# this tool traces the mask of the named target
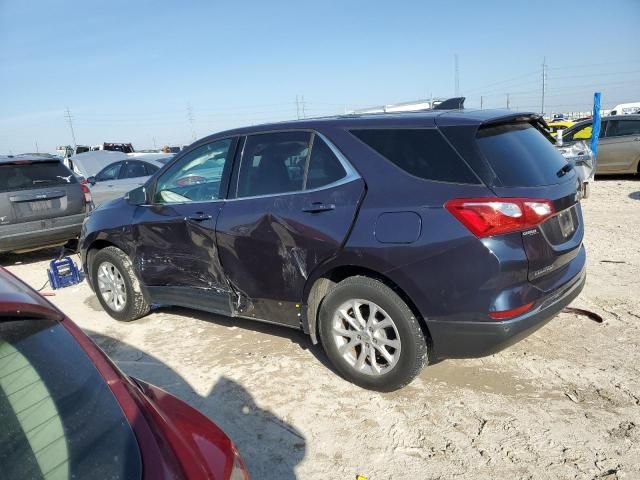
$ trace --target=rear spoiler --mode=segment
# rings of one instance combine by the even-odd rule
[[[467,97],[455,97],[444,100],[433,108],[433,110],[443,110],[464,109],[464,102]]]

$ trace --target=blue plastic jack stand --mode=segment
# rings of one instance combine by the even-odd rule
[[[82,279],[81,275],[77,266],[69,257],[64,257],[57,260],[52,260],[49,265],[49,269],[47,271],[50,284],[53,289],[57,289],[62,288],[80,283]]]

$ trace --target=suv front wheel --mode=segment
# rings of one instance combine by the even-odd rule
[[[337,284],[322,301],[319,314],[319,332],[324,349],[333,365],[344,378],[364,388],[381,391],[393,391],[409,383],[416,377],[428,360],[426,339],[415,316],[405,302],[391,289],[379,281],[366,277],[359,276],[348,278]]]
[[[99,301],[106,312],[112,317],[120,321],[131,321],[146,315],[150,309],[149,305],[141,291],[131,261],[124,252],[115,247],[107,247],[100,250],[94,255],[90,270],[92,284]]]

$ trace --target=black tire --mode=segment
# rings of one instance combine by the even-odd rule
[[[319,312],[319,333],[324,350],[335,369],[347,380],[359,386],[367,389],[386,392],[396,390],[410,383],[428,362],[428,354],[427,341],[416,317],[404,301],[390,288],[379,281],[363,276],[354,276],[346,279],[336,285],[323,300]],[[387,365],[390,370],[373,375],[361,373],[340,354],[336,340],[332,332],[334,315],[341,306],[353,299],[360,299],[374,303],[388,314],[396,328],[400,345],[400,354],[394,366]],[[359,350],[354,350],[356,356]]]
[[[149,313],[150,307],[141,290],[139,282],[135,274],[131,261],[125,253],[116,247],[107,247],[98,251],[93,257],[90,269],[91,280],[97,297],[104,310],[114,319],[127,322],[137,319]],[[116,268],[124,282],[126,296],[124,308],[118,311],[113,309],[103,297],[99,287],[98,277],[99,267],[107,261]]]

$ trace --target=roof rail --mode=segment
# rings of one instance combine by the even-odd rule
[[[464,102],[467,97],[454,97],[443,101],[437,105],[432,109],[437,110],[443,110],[460,109],[464,109]]]

